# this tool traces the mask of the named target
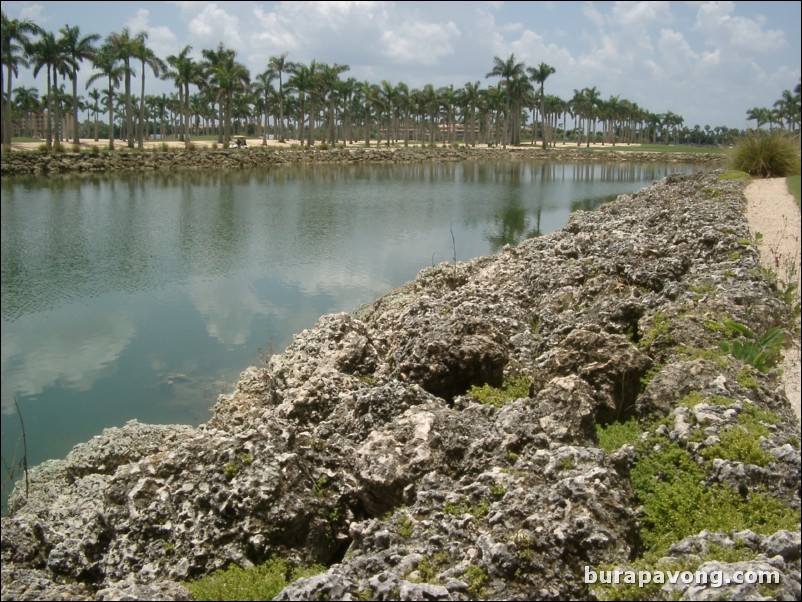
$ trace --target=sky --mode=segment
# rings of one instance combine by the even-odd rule
[[[394,85],[404,81],[412,90],[430,83],[436,87],[479,82],[482,87],[497,83],[499,78],[487,78],[496,57],[506,60],[513,53],[516,60],[534,68],[542,62],[557,69],[545,82],[545,92],[569,100],[580,89],[595,86],[603,99],[618,95],[655,114],[670,111],[684,117],[684,126],[754,127],[746,118],[748,108],[773,106],[785,90],[793,90],[801,80],[801,1],[719,2],[384,2],[378,1],[242,2],[82,2],[2,1],[2,9],[9,18],[27,18],[55,34],[66,25],[79,27],[82,35],[97,33],[103,37],[128,27],[132,33],[147,32],[147,44],[163,59],[190,44],[194,58],[221,43],[237,51],[237,59],[248,67],[252,77],[266,70],[269,58],[287,52],[287,60],[307,64],[313,61],[350,66],[340,77],[380,84],[384,79]],[[172,83],[157,81],[150,72],[146,74],[146,94],[176,91]],[[22,69],[19,84],[45,89],[44,69],[35,81],[29,70]],[[85,63],[80,77],[88,77],[93,68]]]

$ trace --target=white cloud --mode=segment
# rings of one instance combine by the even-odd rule
[[[20,13],[20,19],[24,20],[27,19],[41,25],[46,20],[43,18],[46,14],[43,5],[37,4],[34,4],[23,7]]]
[[[721,2],[707,2],[700,4],[694,29],[703,33],[707,38],[707,44],[714,46],[729,46],[734,51],[753,53],[771,53],[784,48],[787,44],[784,32],[777,29],[765,29],[765,17],[759,16],[753,19],[734,15],[735,7],[734,3],[729,1]]]
[[[254,9],[254,16],[258,24],[254,37],[257,44],[267,47],[269,52],[276,54],[297,50],[300,46],[300,42],[298,38],[290,29],[290,21],[275,11],[269,12],[265,12],[261,6],[257,5]]]
[[[669,23],[673,20],[670,9],[670,3],[663,1],[654,1],[628,2],[620,1],[614,3],[611,20],[622,27],[627,28],[639,27],[641,28],[653,25],[664,25]]]
[[[384,47],[383,54],[398,63],[417,63],[425,65],[435,65],[443,58],[454,54],[455,50],[452,40],[460,36],[460,30],[453,22],[449,22],[444,25],[423,22],[403,23],[393,31],[385,31],[381,37],[381,42]]]
[[[692,50],[682,33],[667,28],[661,30],[658,45],[660,51],[663,66],[670,72],[682,74],[687,74],[688,67],[698,64],[699,59],[699,55]]]
[[[605,20],[602,14],[598,10],[595,6],[593,2],[585,2],[582,8],[582,13],[585,17],[587,19],[598,28],[602,28],[605,24]]]
[[[191,35],[203,43],[211,46],[215,46],[222,41],[226,47],[239,49],[242,45],[239,20],[236,16],[232,15],[215,3],[211,3],[204,6],[202,11],[190,20],[187,25]]]
[[[152,26],[150,23],[150,13],[147,9],[141,8],[137,10],[136,15],[125,24],[133,34],[144,32],[147,34],[147,44],[154,52],[158,57],[164,57],[177,52],[176,49],[178,45],[177,37],[169,27],[163,26]]]

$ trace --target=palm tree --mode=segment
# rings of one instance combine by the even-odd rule
[[[787,126],[790,131],[794,131],[798,126],[800,118],[800,107],[799,98],[792,93],[791,90],[784,90],[781,97],[773,105],[778,112],[781,118],[785,119]]]
[[[491,86],[483,91],[483,95],[482,110],[486,112],[485,143],[497,145],[501,137],[499,133],[500,121],[499,116],[503,111],[506,102],[503,84],[500,83],[495,86]]]
[[[359,93],[363,103],[365,136],[365,146],[370,147],[371,129],[371,108],[377,108],[380,112],[382,105],[381,93],[378,86],[367,81],[360,83]]]
[[[432,84],[426,84],[420,94],[421,109],[423,114],[429,117],[429,129],[430,127],[429,142],[435,144],[438,140],[438,128],[437,128],[440,111],[440,100]]]
[[[343,103],[345,115],[343,119],[343,141],[346,145],[349,140],[353,142],[353,107],[359,83],[355,78],[352,77],[339,83],[339,94]]]
[[[250,75],[248,69],[242,64],[236,61],[236,51],[225,49],[221,43],[218,47],[219,60],[213,62],[209,69],[210,82],[219,92],[223,106],[223,146],[227,148],[231,138],[231,130],[233,110],[233,101],[235,93],[245,91],[246,87],[250,82]]]
[[[586,146],[589,147],[591,139],[595,138],[597,113],[600,101],[600,94],[594,85],[592,88],[585,88],[581,90],[574,90],[574,96],[571,102],[574,114],[580,118],[580,131],[583,120],[586,125]],[[581,140],[578,138],[577,145],[581,145]]]
[[[475,147],[477,135],[476,130],[476,115],[477,107],[480,101],[480,81],[467,82],[462,89],[461,102],[463,106],[463,110],[467,109],[470,117],[470,122],[465,124],[465,143]]]
[[[283,113],[284,107],[284,95],[282,77],[282,73],[287,72],[292,72],[296,68],[294,64],[286,60],[287,54],[286,52],[280,55],[270,57],[268,65],[268,69],[272,72],[277,75],[279,83],[279,130],[278,134],[280,142],[284,143],[284,117]]]
[[[603,131],[602,138],[602,146],[608,142],[615,146],[615,139],[616,123],[619,119],[622,112],[620,101],[618,96],[610,96],[608,100],[599,102],[599,116],[602,122],[602,127]]]
[[[59,44],[52,32],[42,32],[39,41],[33,45],[34,68],[33,75],[37,76],[43,66],[47,70],[47,94],[46,145],[48,150],[52,148],[53,142],[53,127],[55,124],[55,139],[60,142],[60,123],[59,104],[55,100],[55,92],[58,88],[58,73],[68,73],[69,65],[63,51],[63,47]]]
[[[78,71],[79,63],[86,59],[91,59],[95,56],[96,49],[94,45],[101,37],[97,34],[92,34],[82,37],[78,26],[73,27],[65,26],[60,30],[61,36],[59,41],[69,58],[69,63],[70,69],[69,76],[72,82],[72,92],[73,104],[77,105],[78,94],[77,90],[78,84]],[[79,145],[78,120],[78,111],[74,111],[73,130],[73,144]]]
[[[4,11],[2,11],[2,21],[0,29],[2,65],[6,70],[0,69],[0,92],[6,90],[2,98],[2,145],[5,150],[10,150],[12,129],[11,120],[11,97],[13,76],[18,76],[18,69],[20,65],[27,67],[28,63],[26,57],[32,47],[28,35],[40,34],[42,30],[30,20],[9,19]]]
[[[394,127],[393,119],[397,108],[397,89],[387,80],[383,80],[380,89],[380,103],[375,106],[380,106],[386,116],[386,147],[390,145],[392,134]],[[377,140],[380,145],[381,142],[381,123],[377,129]]]
[[[514,54],[511,54],[506,61],[497,56],[494,57],[493,70],[486,74],[486,78],[495,77],[502,77],[505,83],[506,99],[506,109],[504,117],[504,123],[503,148],[506,148],[509,134],[509,121],[511,113],[511,82],[514,78],[523,76],[525,72],[525,67],[523,63],[516,63]]]
[[[544,82],[548,77],[556,72],[555,68],[545,63],[541,62],[537,68],[530,67],[526,69],[530,78],[540,86],[539,97],[540,101],[539,106],[539,111],[541,116],[541,120],[543,124],[543,137],[542,148],[547,149],[545,109]],[[534,138],[534,130],[533,135]]]
[[[131,37],[129,29],[126,27],[119,33],[113,33],[107,36],[107,41],[114,49],[117,55],[118,59],[122,61],[124,69],[124,89],[125,111],[125,134],[129,148],[134,148],[133,129],[133,112],[131,82],[131,76],[133,73],[130,64],[131,59],[135,57],[137,42],[136,38]]]
[[[262,145],[267,146],[267,133],[269,121],[269,100],[270,96],[273,91],[272,82],[275,77],[274,73],[268,69],[255,77],[254,90],[255,95],[259,97],[261,102],[259,103],[264,113],[264,124],[262,127]]]
[[[515,75],[510,82],[509,93],[511,97],[511,113],[510,120],[511,124],[510,139],[510,143],[515,146],[520,145],[521,141],[521,124],[524,106],[533,106],[536,102],[532,83],[525,74],[521,73]]]
[[[249,90],[242,89],[233,95],[231,106],[231,115],[232,119],[237,119],[234,122],[234,133],[237,134],[245,133],[240,128],[253,114],[251,107],[257,100]]]
[[[89,98],[93,101],[92,106],[93,113],[94,119],[94,141],[96,142],[99,140],[98,127],[99,101],[100,103],[100,91],[96,88],[92,88],[87,94]]]
[[[114,89],[119,87],[120,80],[123,75],[124,66],[120,64],[116,50],[111,44],[107,42],[95,54],[92,60],[94,67],[99,71],[88,78],[86,86],[88,87],[102,77],[108,78],[108,86],[106,91],[107,107],[109,114],[109,149],[114,150]]]
[[[288,81],[288,86],[298,92],[299,112],[299,141],[302,147],[306,138],[308,147],[313,140],[314,134],[310,131],[314,129],[314,112],[312,107],[309,111],[309,128],[310,132],[306,134],[305,125],[305,117],[307,113],[307,100],[311,100],[316,91],[317,82],[315,81],[318,70],[317,64],[314,60],[310,66],[297,63],[293,65],[292,71],[292,75]]]
[[[404,82],[400,82],[396,88],[396,103],[399,110],[403,112],[404,116],[402,128],[403,128],[404,147],[408,147],[409,139],[409,120],[411,104],[412,106],[409,88]]]
[[[459,96],[453,85],[438,89],[438,95],[439,101],[445,112],[446,120],[446,130],[447,140],[450,145],[454,142],[454,108],[457,104]]]
[[[764,118],[766,109],[759,107],[752,107],[746,111],[747,115],[747,120],[756,120],[756,129],[760,129],[762,122],[764,122]]]
[[[322,64],[321,67],[321,81],[322,91],[328,98],[328,140],[330,144],[335,144],[337,139],[335,125],[335,108],[339,95],[341,81],[338,76],[344,72],[350,70],[350,66],[337,64],[331,65]]]
[[[201,68],[189,55],[192,47],[187,45],[176,55],[171,55],[167,57],[167,62],[171,65],[173,69],[170,76],[175,82],[179,90],[179,102],[183,123],[182,139],[188,149],[190,143],[189,126],[189,85],[195,83]]]
[[[159,129],[160,139],[164,140],[166,136],[166,124],[167,112],[169,105],[169,98],[164,92],[160,96],[156,96],[154,102],[154,110],[155,114],[159,119]]]
[[[132,57],[140,60],[141,64],[141,87],[139,113],[138,145],[139,150],[143,150],[144,146],[145,114],[145,78],[146,66],[151,69],[155,77],[159,77],[161,72],[167,71],[167,65],[163,60],[156,56],[152,49],[148,48],[145,43],[148,36],[146,32],[140,32],[134,39]]]
[[[213,71],[226,61],[228,55],[235,51],[226,48],[221,41],[215,49],[203,49],[201,52],[205,60],[201,64],[202,76],[196,82],[201,90],[208,96],[208,100],[211,105],[217,105],[219,119],[217,131],[218,136],[217,141],[222,144],[224,136],[224,116],[225,110],[223,106],[224,101],[223,96],[225,95],[211,75]],[[214,118],[212,118],[212,125],[214,128]]]
[[[566,121],[569,110],[568,102],[555,95],[546,95],[544,103],[544,107],[549,123],[548,129],[553,133],[557,131],[559,126],[559,117],[563,116],[563,139],[565,139],[566,131]],[[552,146],[556,145],[556,136],[552,135],[551,140]]]
[[[20,86],[14,89],[14,107],[21,116],[25,117],[25,124],[28,136],[33,137],[31,122],[32,122],[31,115],[37,113],[41,105],[41,101],[36,88]]]

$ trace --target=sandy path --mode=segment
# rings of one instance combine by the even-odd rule
[[[784,282],[797,281],[797,296],[802,288],[800,281],[800,211],[793,197],[788,191],[784,177],[752,181],[745,189],[747,204],[746,216],[752,233],[761,233],[763,237],[758,246],[761,256],[761,264],[778,274],[778,278]],[[800,340],[795,336],[791,346],[784,352],[783,373],[786,394],[797,415],[797,419],[802,422],[800,404]]]

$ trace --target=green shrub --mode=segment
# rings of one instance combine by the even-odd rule
[[[739,424],[721,434],[719,442],[709,448],[702,450],[701,454],[705,459],[719,458],[751,464],[763,467],[767,466],[775,460],[771,455],[760,447],[760,438],[769,436],[769,430],[766,425],[775,425],[782,421],[780,417],[772,412],[762,410],[748,402],[739,414],[738,419]]]
[[[245,569],[235,565],[217,571],[201,579],[186,584],[195,600],[271,600],[287,585],[301,578],[308,577],[324,571],[325,567],[318,565],[306,567],[295,567],[285,560],[273,557],[264,564]]]
[[[640,434],[640,428],[635,417],[623,422],[615,422],[605,425],[596,425],[596,434],[599,447],[608,453],[614,452],[624,445],[629,444],[634,444],[638,441]]]
[[[753,176],[766,177],[783,177],[800,174],[800,156],[797,148],[785,132],[778,131],[766,132],[756,131],[748,134],[737,144],[731,156],[729,164],[730,169],[740,170],[748,173]]]
[[[768,495],[761,493],[752,493],[745,497],[723,485],[703,486],[705,474],[702,466],[695,462],[689,453],[667,438],[652,436],[647,443],[639,445],[639,457],[631,472],[633,490],[643,509],[641,537],[647,552],[656,556],[664,555],[671,544],[706,529],[715,532],[750,529],[758,533],[767,534],[782,529],[794,530],[798,528],[800,514]]]
[[[751,369],[744,365],[739,371],[737,377],[737,382],[743,387],[749,389],[757,389],[759,386],[759,384],[752,374]]]
[[[519,376],[515,377],[505,377],[501,388],[496,388],[486,384],[479,387],[474,385],[466,393],[480,403],[500,408],[510,401],[529,396],[529,391],[530,379],[524,376]]]
[[[468,584],[468,592],[472,597],[472,599],[485,599],[485,588],[490,579],[489,575],[486,569],[483,567],[475,565],[470,565],[464,573],[464,577]]]
[[[480,501],[477,505],[472,505],[469,500],[462,497],[458,503],[447,501],[444,506],[443,513],[455,516],[461,516],[465,514],[469,514],[477,518],[481,518],[488,515],[490,508],[490,503],[485,500]]]
[[[731,320],[725,320],[725,324],[733,334],[742,336],[744,340],[740,339],[732,340],[723,340],[719,342],[721,350],[765,373],[769,372],[779,361],[786,342],[786,330],[781,327],[771,327],[763,335],[759,337],[745,325]]]

